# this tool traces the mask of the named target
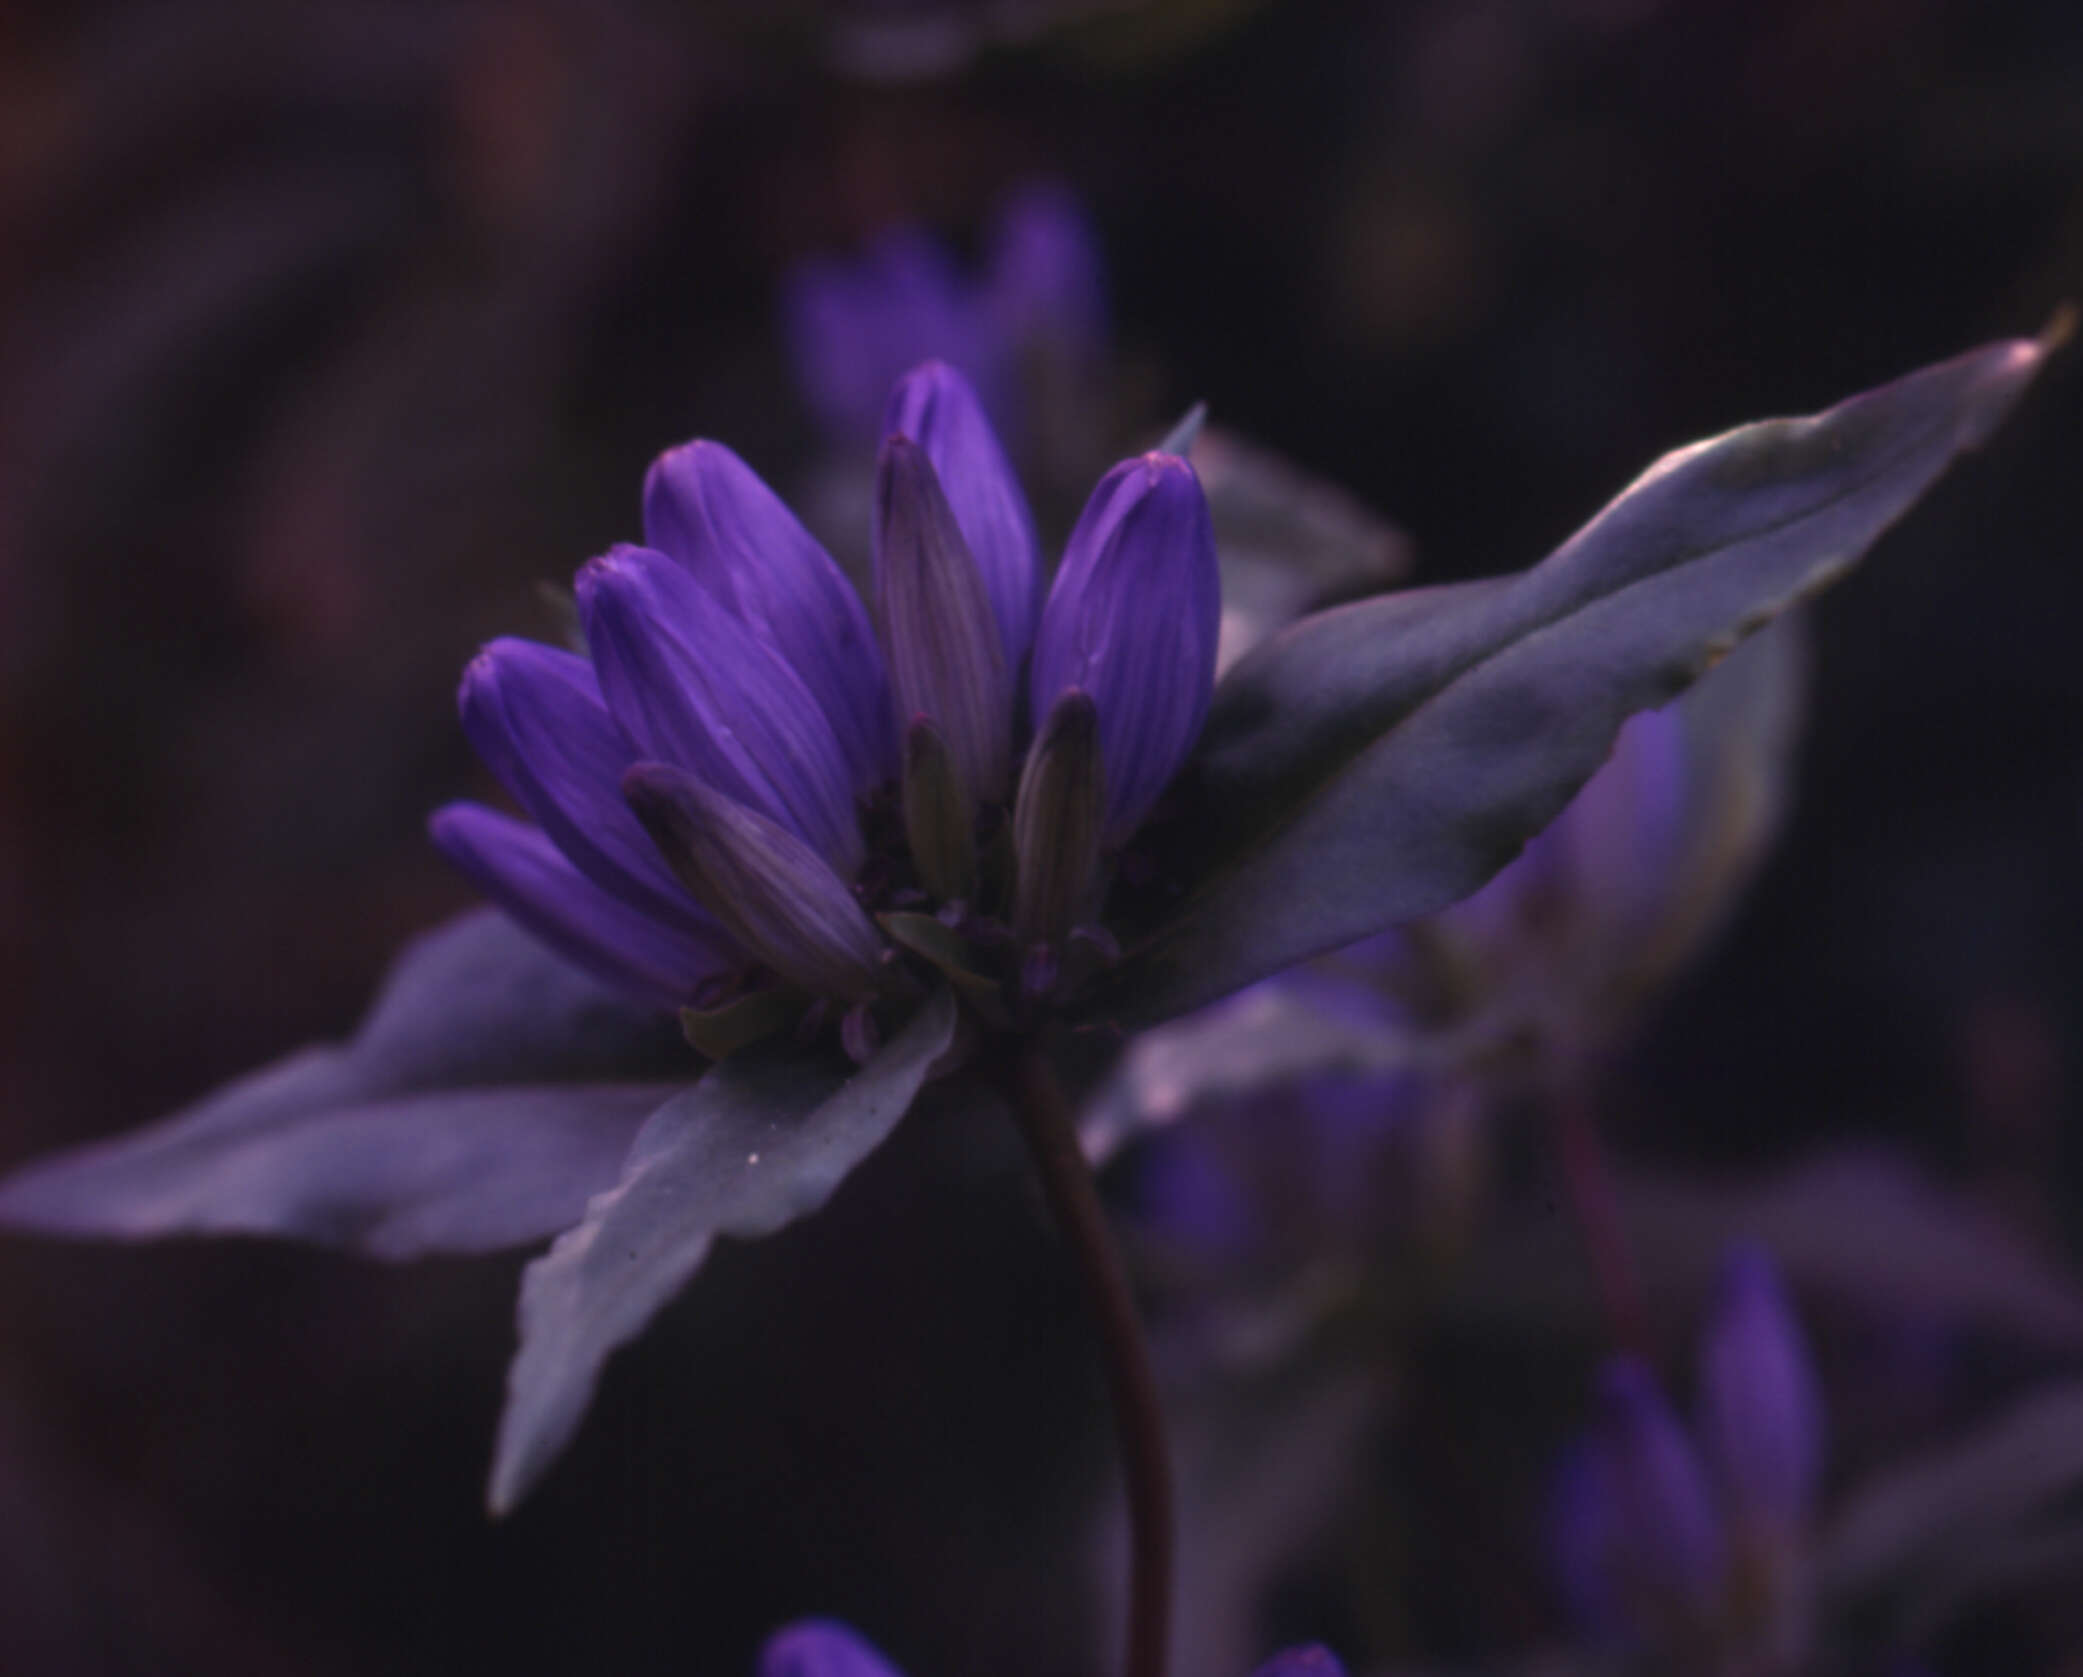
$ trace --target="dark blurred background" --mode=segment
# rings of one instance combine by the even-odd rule
[[[739,4],[25,3],[0,19],[0,1164],[136,1123],[308,1038],[345,1032],[397,942],[471,899],[422,839],[426,810],[485,783],[452,718],[455,676],[483,638],[555,631],[536,586],[635,530],[648,458],[693,433],[722,437],[783,486],[826,447],[791,378],[776,311],[792,265],[916,222],[970,252],[1004,191],[1048,175],[1083,199],[1105,247],[1121,437],[1205,397],[1220,421],[1333,479],[1408,530],[1427,581],[1525,565],[1665,448],[1748,418],[1808,409],[1994,336],[2032,332],[2083,288],[2083,11],[2070,0],[1406,0]],[[732,1251],[610,1379],[578,1448],[531,1505],[500,1527],[479,1511],[517,1263],[448,1263],[397,1272],[258,1246],[0,1249],[0,1668],[10,1673],[740,1672],[769,1624],[806,1609],[852,1613],[923,1677],[1071,1670],[1092,1594],[1070,1534],[1107,1465],[1075,1302],[999,1137],[926,1121],[849,1187],[829,1217],[754,1251]],[[2081,1256],[2076,1066],[2083,1039],[2083,383],[2061,365],[1988,452],[1955,474],[1820,611],[1814,707],[1791,832],[1739,918],[1637,1052],[1618,1126],[1635,1151],[1723,1170],[1780,1157],[1818,1136],[1898,1136],[2050,1252]],[[1947,1670],[2052,1668],[2052,1644],[2005,1630],[1953,1650]],[[1503,1644],[1542,1633],[1537,1607],[1492,1627]]]

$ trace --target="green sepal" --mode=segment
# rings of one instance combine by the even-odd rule
[[[682,1031],[688,1043],[710,1060],[721,1061],[748,1046],[793,1027],[809,1003],[801,993],[785,987],[771,987],[750,992],[714,1009],[681,1008],[679,1015]]]
[[[991,1026],[1002,1027],[1009,1023],[1000,982],[977,970],[971,961],[972,949],[960,935],[933,916],[914,912],[892,912],[877,916],[878,923],[893,942],[928,962],[948,979],[956,991]]]

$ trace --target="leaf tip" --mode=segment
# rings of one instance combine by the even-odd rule
[[[2078,326],[2079,312],[2076,303],[2064,299],[2056,308],[2032,345],[2039,358],[2044,359],[2063,349],[2073,337]]]

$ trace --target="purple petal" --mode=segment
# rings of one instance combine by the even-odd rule
[[[1030,647],[1040,600],[1041,571],[1033,519],[1017,479],[970,383],[944,361],[931,361],[905,374],[892,392],[883,417],[883,433],[904,435],[919,444],[930,461],[990,596],[1008,671],[1017,672]]]
[[[1823,1458],[1823,1419],[1818,1385],[1803,1338],[1771,1260],[1762,1248],[1746,1244],[1734,1249],[1727,1260],[1716,1310],[1703,1338],[1700,1356],[1700,1428],[1704,1447],[1726,1497],[1735,1509],[1783,1531],[1797,1529],[1810,1512]]]
[[[878,609],[895,701],[904,723],[923,716],[937,727],[971,796],[995,802],[1005,797],[1011,773],[1013,674],[1004,653],[988,592],[931,464],[921,448],[907,436],[891,434],[883,444],[876,485],[875,566]]]
[[[760,1654],[758,1677],[901,1677],[895,1668],[856,1632],[839,1622],[827,1620],[804,1620],[783,1628],[769,1637]]]
[[[864,799],[895,774],[895,744],[882,665],[864,604],[843,572],[768,486],[733,452],[719,443],[699,440],[661,454],[647,474],[643,495],[646,544],[679,561],[759,632],[816,697],[855,775],[854,792]]]
[[[700,934],[661,922],[610,895],[582,876],[543,832],[488,808],[459,802],[437,810],[428,823],[431,836],[443,853],[521,926],[560,955],[631,998],[650,1006],[675,1007],[686,1004],[703,981],[742,963],[743,959],[720,933]]]
[[[1345,1677],[1345,1668],[1335,1655],[1322,1645],[1309,1645],[1277,1653],[1257,1670],[1253,1677]]]
[[[655,551],[622,546],[582,569],[575,588],[595,666],[608,707],[644,757],[681,766],[796,833],[848,877],[860,866],[865,851],[852,789],[855,777],[818,702],[778,655],[691,572]]]
[[[1173,455],[1149,454],[1114,467],[1096,488],[1077,524],[1042,615],[1031,679],[1032,715],[1045,717],[1059,694],[1075,686],[1089,692],[1099,712],[1101,756],[1108,790],[1105,843],[1114,847],[1129,837],[1170,780],[1198,736],[1212,692],[1220,610],[1218,570],[1207,504],[1191,466]]]
[[[590,1197],[616,1183],[631,1143],[646,1117],[675,1093],[678,1085],[569,1085],[450,1091],[306,1113],[260,1131],[228,1131],[216,1122],[214,1105],[31,1165],[0,1184],[0,1223],[48,1234],[138,1240],[184,1236],[251,1235],[304,1240],[396,1262],[437,1253],[488,1253],[546,1238],[578,1222]]]
[[[1613,1538],[1617,1560],[1629,1587],[1614,1592],[1620,1600],[1638,1600],[1674,1622],[1696,1621],[1711,1611],[1721,1584],[1723,1555],[1720,1525],[1700,1460],[1653,1375],[1635,1358],[1611,1359],[1601,1373],[1594,1438],[1603,1482],[1612,1499]]]
[[[1041,340],[1082,358],[1097,355],[1106,338],[1108,310],[1103,256],[1092,224],[1075,194],[1058,181],[1034,181],[1005,198],[996,214],[990,249],[991,305],[1002,330],[1014,344]]]
[[[702,936],[716,936],[716,927],[688,898],[620,796],[620,777],[637,753],[604,705],[590,663],[567,651],[521,640],[503,639],[489,644],[466,669],[459,698],[463,726],[477,751],[561,851],[589,879],[634,908]]]

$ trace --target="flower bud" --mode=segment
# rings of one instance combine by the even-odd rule
[[[805,1620],[773,1633],[760,1652],[758,1677],[898,1677],[897,1671],[864,1639],[844,1624],[827,1620]]]
[[[895,742],[887,705],[887,684],[868,616],[852,583],[820,544],[751,468],[724,444],[698,439],[667,451],[653,462],[644,482],[643,511],[647,545],[671,557],[725,601],[811,690],[853,773],[856,796],[868,797],[892,776]]]
[[[877,479],[875,560],[878,613],[900,725],[922,716],[938,727],[963,781],[978,798],[1003,800],[1010,780],[1012,682],[988,592],[932,464],[919,443],[894,434],[884,441]]]
[[[1106,768],[1101,844],[1111,849],[1126,841],[1168,783],[1198,736],[1212,693],[1220,614],[1219,579],[1208,507],[1192,467],[1175,456],[1154,453],[1120,464],[1100,482],[1071,535],[1037,634],[1030,687],[1033,715],[1044,717],[1067,688],[1088,693],[1097,713],[1100,752]]]
[[[1074,687],[1057,698],[1027,754],[1014,814],[1016,866],[1014,925],[1023,939],[1058,947],[1087,908],[1099,855],[1103,761],[1099,747],[1097,711],[1089,696]]]
[[[930,361],[906,374],[894,388],[884,414],[884,434],[906,436],[918,444],[932,465],[989,596],[1008,672],[1016,672],[1031,646],[1040,599],[1041,570],[1032,516],[1017,479],[970,383],[945,362]]]
[[[977,854],[975,840],[975,805],[936,726],[921,717],[913,721],[905,737],[902,800],[906,834],[913,862],[926,889],[942,902],[973,901],[977,887]]]
[[[641,763],[629,769],[622,782],[625,798],[689,891],[752,957],[810,995],[857,1001],[872,991],[883,948],[879,934],[846,885],[815,852],[788,830],[683,771],[665,764]]]
[[[1789,1535],[1805,1524],[1821,1467],[1823,1426],[1817,1383],[1802,1337],[1770,1258],[1761,1248],[1744,1243],[1731,1251],[1726,1262],[1717,1306],[1702,1339],[1699,1374],[1700,1430],[1704,1451],[1729,1507],[1741,1521]]]
[[[1601,1373],[1591,1447],[1597,1486],[1607,1503],[1612,1596],[1653,1641],[1665,1643],[1688,1640],[1710,1623],[1718,1609],[1725,1564],[1721,1528],[1699,1458],[1650,1370],[1633,1357],[1611,1359]]]

